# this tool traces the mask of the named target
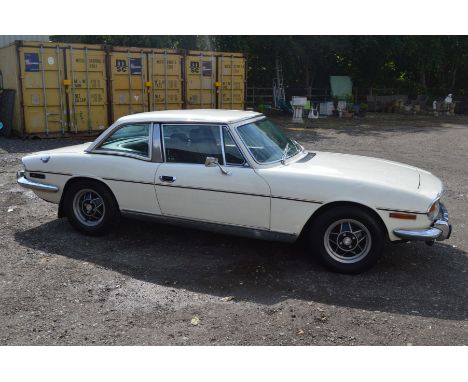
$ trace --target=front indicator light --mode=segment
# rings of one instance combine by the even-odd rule
[[[414,214],[402,213],[392,212],[388,215],[392,218],[402,219],[411,220],[416,220],[417,216]]]

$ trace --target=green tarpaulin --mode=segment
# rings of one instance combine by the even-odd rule
[[[352,79],[348,76],[330,76],[330,83],[332,96],[342,99],[346,98],[346,96],[352,95]]]

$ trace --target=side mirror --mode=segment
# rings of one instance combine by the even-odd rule
[[[206,167],[219,167],[219,168],[223,175],[231,175],[231,172],[228,171],[223,168],[219,163],[218,158],[212,157],[206,157],[205,164]]]
[[[212,157],[206,157],[205,164],[206,167],[215,167],[219,165],[218,158]]]

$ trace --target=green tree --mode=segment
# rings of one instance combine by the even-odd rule
[[[280,58],[283,68],[285,84],[292,86],[311,87],[329,87],[329,75],[350,75],[357,87],[397,87],[403,91],[416,94],[425,93],[432,89],[440,93],[463,89],[468,80],[468,36],[269,36],[206,36],[202,35],[176,36],[84,36],[51,36],[52,41],[93,44],[108,44],[118,46],[127,46],[234,52],[242,52],[248,57],[248,85],[270,87],[275,76],[275,66],[276,58]]]

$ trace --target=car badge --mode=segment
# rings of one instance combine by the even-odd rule
[[[50,160],[50,156],[43,156],[39,159],[44,163],[46,163]]]

